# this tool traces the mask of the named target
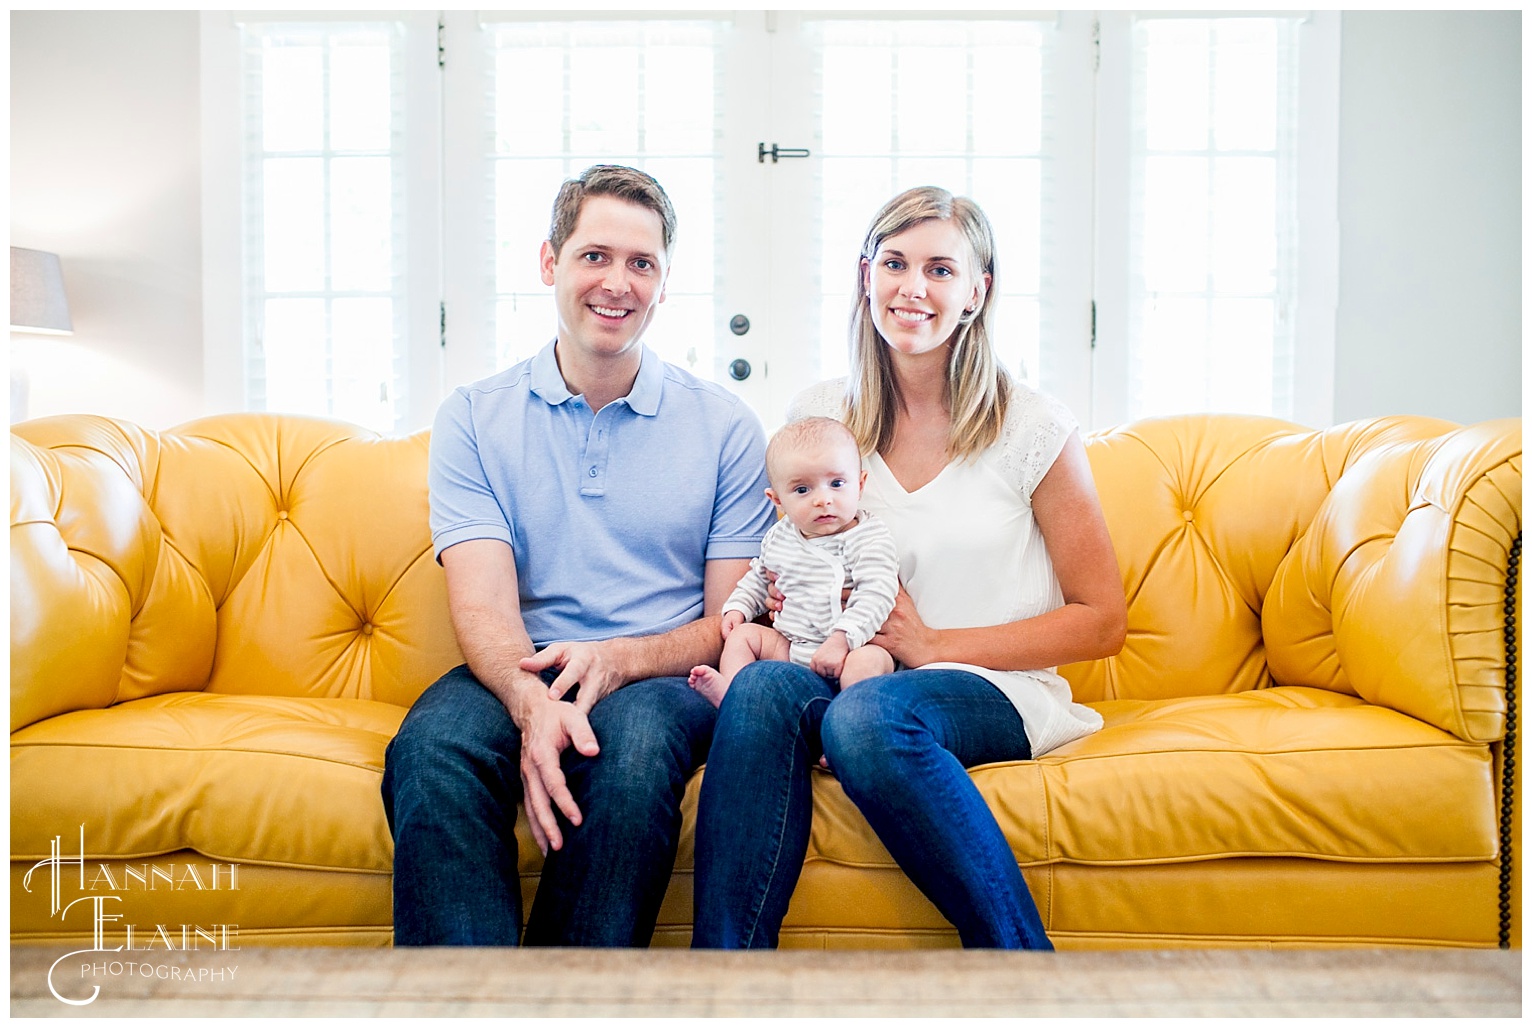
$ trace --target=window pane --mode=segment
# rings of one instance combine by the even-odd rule
[[[1208,283],[1208,246],[1207,229],[1209,217],[1208,163],[1204,158],[1182,157],[1149,157],[1146,161],[1144,188],[1145,219],[1142,268],[1145,285],[1152,292],[1167,291],[1184,292],[1205,290]]]
[[[884,155],[892,150],[893,114],[890,105],[867,102],[867,94],[860,88],[863,83],[891,82],[893,54],[887,48],[829,46],[824,51],[822,61],[823,93],[822,134],[827,143],[832,141],[836,153],[852,155]]]
[[[1276,206],[1275,187],[1276,161],[1271,158],[1238,157],[1214,159],[1213,226],[1213,289],[1221,293],[1270,293],[1276,289]]]
[[[1138,394],[1135,398],[1135,417],[1208,409],[1207,366],[1208,303],[1203,300],[1162,297],[1145,305],[1142,318],[1143,346],[1132,355]]]
[[[392,161],[386,157],[336,158],[330,164],[331,188],[331,238],[333,249],[331,288],[337,291],[386,291],[390,289],[392,272],[391,225]]]
[[[1009,292],[1036,294],[1040,291],[1041,275],[1042,190],[1040,161],[1033,159],[974,160],[971,196],[982,208],[990,220],[996,237],[997,263],[1001,276],[1000,287]]]
[[[1141,26],[1146,37],[1147,89],[1147,144],[1150,150],[1202,150],[1208,142],[1209,80],[1208,25],[1206,21],[1155,20]]]
[[[644,53],[644,150],[652,154],[687,155],[711,154],[715,147],[714,76],[713,52],[710,46],[652,46]]]
[[[899,149],[929,153],[964,153],[968,148],[968,101],[969,87],[966,49],[955,47],[912,47],[900,47],[894,54],[895,72],[896,138]]]
[[[1270,20],[1220,19],[1215,24],[1217,47],[1214,57],[1214,71],[1216,86],[1214,108],[1214,143],[1219,150],[1271,150],[1276,146],[1277,88],[1277,25]]]
[[[324,161],[319,158],[281,158],[264,161],[264,230],[263,235],[265,288],[272,292],[319,291],[325,289],[324,194]]]
[[[656,318],[644,337],[644,343],[662,358],[703,378],[713,378],[715,326],[711,296],[669,294],[662,306],[663,315]]]
[[[274,299],[264,303],[264,330],[261,341],[265,359],[265,409],[269,411],[318,415],[327,414],[326,322],[324,301],[319,299]]]
[[[331,329],[332,349],[332,404],[329,411],[333,416],[382,431],[388,430],[394,424],[394,398],[389,387],[394,378],[391,343],[394,333],[392,302],[386,298],[333,300]]]
[[[261,53],[261,79],[263,148],[268,151],[317,151],[323,147],[324,83],[323,50],[320,46],[283,46],[268,44]]]
[[[1038,153],[1042,140],[1042,107],[1040,103],[1018,103],[1017,98],[1040,97],[1042,92],[1042,52],[1035,40],[1028,40],[1019,45],[990,45],[980,42],[972,48],[973,147],[977,153]]]
[[[1268,299],[1212,300],[1208,371],[1209,409],[1238,413],[1269,414],[1272,408],[1274,322],[1272,301]]]
[[[557,47],[537,48],[522,47],[512,51],[503,51],[495,56],[495,77],[497,102],[495,106],[495,148],[498,153],[519,155],[542,154],[562,151],[565,146],[565,106],[564,79],[565,51]],[[537,97],[537,103],[523,102],[529,97]]]
[[[571,153],[584,156],[639,152],[639,89],[623,88],[619,83],[638,83],[640,70],[637,47],[609,47],[572,48],[568,55],[570,69],[568,82],[570,110],[569,149]],[[517,104],[526,104],[527,97],[517,97]]]
[[[369,46],[343,45],[332,48],[330,60],[330,147],[336,150],[360,150],[387,151],[391,148],[392,118],[392,99],[390,89],[391,62],[389,48],[383,45]]]

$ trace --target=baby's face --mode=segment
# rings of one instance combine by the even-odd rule
[[[832,440],[826,443],[814,443],[783,454],[778,464],[778,474],[768,494],[792,523],[807,537],[822,537],[838,533],[853,525],[865,477],[856,447],[851,443]]]

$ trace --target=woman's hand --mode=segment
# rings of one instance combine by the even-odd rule
[[[906,667],[915,668],[938,660],[936,652],[938,633],[922,621],[909,595],[901,583],[896,599],[895,606],[879,631],[871,641],[881,646]]]

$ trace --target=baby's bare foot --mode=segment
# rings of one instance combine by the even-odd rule
[[[719,706],[729,686],[719,671],[709,666],[702,665],[693,668],[688,679],[688,684],[712,703],[715,707]]]

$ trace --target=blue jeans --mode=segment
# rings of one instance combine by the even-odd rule
[[[515,824],[522,791],[519,773],[520,734],[501,703],[462,665],[429,687],[412,707],[386,753],[382,795],[394,844],[394,924],[396,945],[517,945],[523,920]],[[564,847],[548,854],[526,929],[527,945],[646,946],[650,941],[677,853],[684,786],[706,755],[716,715],[715,709],[680,677],[636,681],[602,698],[589,717],[602,751],[590,759],[569,748],[561,763],[584,822],[575,828],[558,814]]]
[[[846,792],[908,877],[957,929],[964,947],[1052,949],[1007,840],[965,769],[978,764],[1031,757],[1020,715],[999,690],[974,673],[954,670],[908,670],[868,679],[836,695],[824,680],[804,667],[782,662],[756,662],[739,671],[722,703],[701,791],[696,840],[694,948],[774,947],[807,849],[812,811],[809,770],[823,752]]]

